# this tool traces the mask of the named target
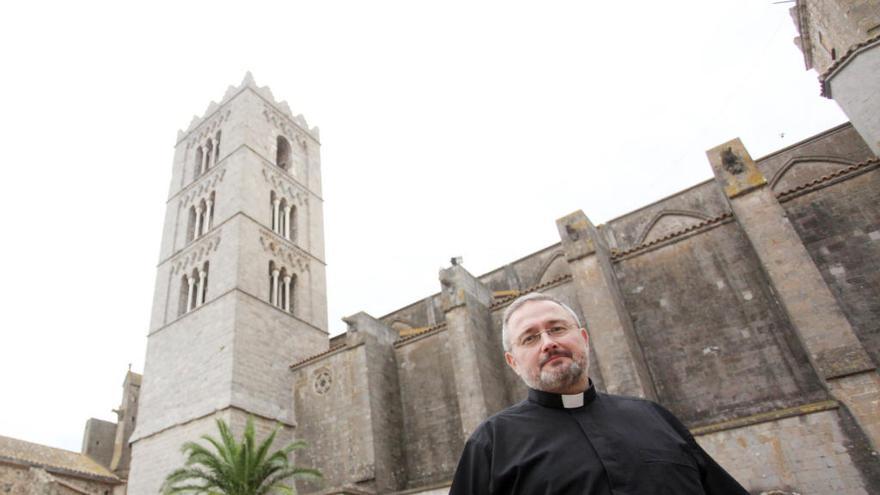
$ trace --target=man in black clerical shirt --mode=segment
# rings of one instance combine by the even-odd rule
[[[530,388],[527,399],[494,415],[479,425],[466,444],[453,479],[450,495],[512,494],[657,495],[748,495],[747,491],[722,468],[699,446],[685,427],[667,409],[647,400],[597,393],[588,377],[589,338],[574,312],[563,303],[547,295],[532,293],[515,300],[503,314],[502,338],[507,363]]]

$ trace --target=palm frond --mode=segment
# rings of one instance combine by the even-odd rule
[[[193,442],[185,442],[180,449],[186,458],[183,466],[168,474],[160,490],[166,495],[267,495],[271,494],[294,495],[296,491],[292,483],[295,479],[312,480],[321,479],[321,472],[315,469],[296,467],[288,460],[291,453],[306,446],[303,441],[296,441],[276,450],[271,449],[280,428],[279,424],[262,442],[257,443],[253,419],[249,417],[240,440],[236,439],[230,427],[221,419],[216,420],[219,438],[209,435],[201,436],[208,446]]]

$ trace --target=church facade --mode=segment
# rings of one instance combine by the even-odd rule
[[[880,322],[880,14],[874,1],[798,0],[793,10],[807,67],[819,71],[823,94],[838,101],[852,121],[757,159],[736,139],[706,151],[712,179],[597,226],[580,210],[556,220],[560,241],[477,277],[455,262],[438,274],[438,291],[380,318],[361,312],[346,318],[347,332],[330,338],[327,320],[319,132],[248,76],[177,136],[143,380],[126,398],[131,416],[113,432],[128,437],[129,451],[111,455],[131,495],[156,494],[166,474],[181,464],[180,445],[215,430],[214,420],[221,417],[239,431],[250,415],[263,433],[281,424],[281,440],[302,439],[310,443],[295,462],[321,469],[327,479],[320,485],[299,485],[300,492],[330,494],[445,494],[465,439],[485,417],[525,397],[525,388],[503,362],[500,340],[500,314],[516,296],[537,290],[566,301],[581,316],[591,335],[591,375],[599,390],[649,398],[665,405],[691,429],[703,447],[753,493],[875,493],[880,491]]]

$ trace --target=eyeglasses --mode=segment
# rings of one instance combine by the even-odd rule
[[[556,325],[543,331],[527,334],[522,336],[518,339],[517,344],[522,347],[532,347],[539,343],[541,339],[541,335],[545,334],[553,339],[561,337],[568,333],[571,329],[570,327],[561,325]]]

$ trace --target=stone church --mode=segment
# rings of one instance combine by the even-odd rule
[[[281,424],[281,440],[304,439],[310,447],[297,455],[296,464],[320,468],[326,477],[321,485],[298,484],[302,494],[445,494],[466,437],[485,417],[525,397],[525,388],[503,362],[500,350],[500,315],[516,296],[538,290],[565,300],[581,317],[592,336],[591,376],[600,390],[655,399],[681,418],[704,448],[753,493],[880,494],[880,158],[880,7],[875,0],[797,0],[792,10],[806,67],[818,71],[822,96],[836,100],[851,121],[763,157],[753,158],[737,138],[707,151],[707,166],[714,178],[597,226],[580,210],[556,220],[560,242],[477,276],[455,262],[439,273],[438,291],[380,318],[361,312],[346,318],[347,332],[330,338],[327,320],[319,132],[248,76],[177,136],[143,377],[127,374],[118,424],[89,420],[82,454],[102,465],[108,490],[139,495],[156,494],[166,474],[181,464],[180,444],[215,431],[214,419],[223,418],[239,431],[251,415],[262,434]],[[57,472],[51,464],[28,461],[0,441],[0,484],[23,465]],[[82,484],[80,493],[101,493]]]

